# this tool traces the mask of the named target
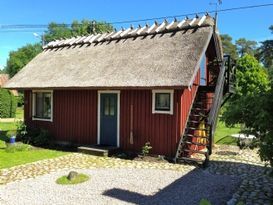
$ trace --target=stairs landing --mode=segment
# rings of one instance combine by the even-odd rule
[[[119,149],[118,147],[109,146],[95,145],[85,145],[87,146],[82,146],[78,147],[78,152],[79,152],[92,155],[98,156],[102,156],[107,157],[105,156],[110,156],[116,153]]]

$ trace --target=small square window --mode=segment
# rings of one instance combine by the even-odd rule
[[[170,114],[173,114],[173,90],[153,90],[153,98],[152,113]]]

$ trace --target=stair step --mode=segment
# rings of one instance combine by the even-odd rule
[[[201,136],[190,134],[184,134],[184,136],[190,137],[194,138],[192,137],[197,138],[208,139],[208,136]]]
[[[197,153],[206,155],[208,152],[206,151],[194,150],[188,149],[183,150],[186,152],[188,152]]]
[[[177,160],[177,162],[191,162],[202,163],[205,161],[202,159],[195,158],[183,157],[179,157]]]
[[[187,127],[187,129],[196,130],[205,131],[209,131],[209,129],[205,128],[201,128],[191,127]]]
[[[207,144],[198,143],[196,142],[191,142],[187,141],[184,143],[191,145],[203,146],[207,146]]]
[[[198,114],[190,114],[190,117],[207,117],[207,115],[206,115],[200,114],[202,115]]]

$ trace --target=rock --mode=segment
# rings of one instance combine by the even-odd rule
[[[71,181],[72,180],[79,175],[78,174],[76,171],[70,171],[67,177],[67,179]]]

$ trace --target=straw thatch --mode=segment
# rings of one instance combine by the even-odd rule
[[[7,74],[0,74],[0,88],[3,87],[4,87],[4,85],[8,82],[9,78],[9,75]],[[19,95],[17,90],[10,90],[10,91],[14,96],[18,96]]]
[[[6,84],[6,88],[18,88],[22,89],[35,88],[110,88],[118,87],[120,88],[127,87],[166,87],[191,86],[194,76],[198,69],[200,60],[205,51],[212,36],[213,30],[211,18],[206,17],[180,22],[164,23],[153,26],[144,28],[122,30],[111,34],[100,34],[87,37],[75,38],[59,41],[51,42],[45,47],[43,52],[36,57]]]

